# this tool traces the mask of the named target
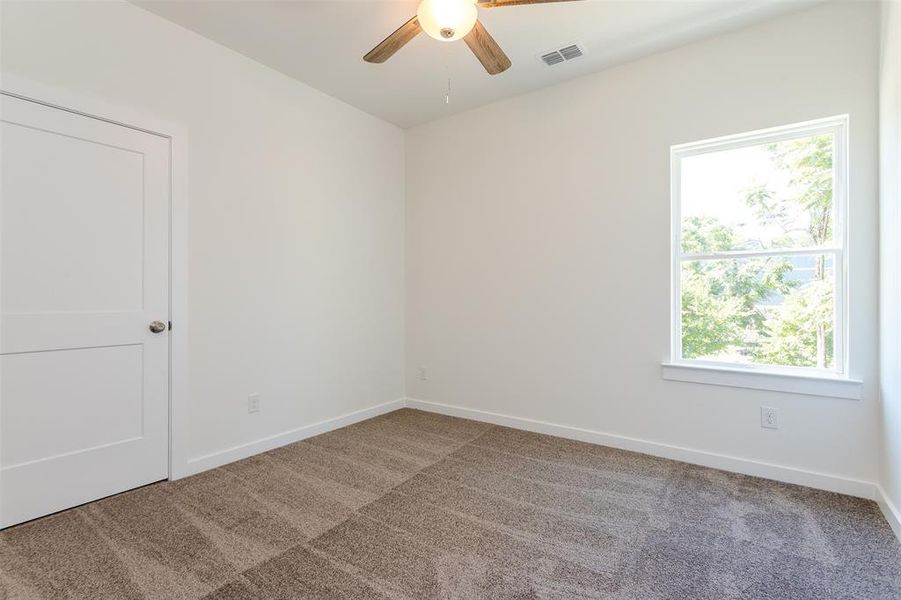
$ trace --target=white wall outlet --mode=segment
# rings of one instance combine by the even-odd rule
[[[421,381],[426,381],[427,379],[427,372],[425,367],[419,367],[418,370],[418,379]]]
[[[247,405],[247,409],[248,413],[254,413],[260,411],[260,399],[259,394],[252,394],[248,396]]]
[[[761,428],[778,429],[778,412],[776,408],[771,407],[761,406]]]

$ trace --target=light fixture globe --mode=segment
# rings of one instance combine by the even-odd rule
[[[440,41],[450,42],[460,39],[470,32],[477,21],[478,13],[474,0],[421,0],[417,10],[417,18],[422,29],[431,37]]]

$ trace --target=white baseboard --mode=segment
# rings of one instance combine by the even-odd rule
[[[754,476],[874,500],[877,494],[874,483],[730,456],[580,428],[427,401],[407,398],[406,407],[479,421],[627,450],[742,474]]]
[[[875,500],[897,537],[901,542],[901,513],[879,485],[869,482],[682,447],[635,438],[457,406],[408,398],[387,402],[213,453],[190,459],[175,479],[202,472],[273,449],[406,407],[499,425],[622,449],[698,465]]]
[[[899,541],[901,543],[901,513],[888,496],[885,491],[881,486],[877,486],[877,502],[883,514]]]
[[[249,457],[269,450],[305,439],[403,408],[405,404],[405,399],[398,399],[298,428],[213,453],[189,459],[184,470],[179,471],[173,479],[178,479]]]

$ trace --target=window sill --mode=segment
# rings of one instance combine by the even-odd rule
[[[662,377],[667,380],[763,390],[807,395],[862,400],[862,381],[839,376],[832,376],[820,374],[808,375],[705,365],[697,365],[678,363],[662,363]]]

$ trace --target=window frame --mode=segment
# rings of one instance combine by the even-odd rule
[[[692,373],[687,379],[677,375],[696,369],[709,369],[716,372],[709,382],[722,384],[723,373],[735,372],[741,375],[752,373],[768,374],[781,377],[806,377],[833,380],[848,380],[848,293],[848,245],[849,173],[848,150],[849,118],[847,114],[827,118],[671,146],[670,158],[671,176],[671,288],[670,361],[665,365],[672,379],[700,382],[697,373]],[[771,256],[813,255],[829,255],[833,257],[834,301],[833,368],[825,368],[754,364],[682,358],[682,324],[681,275],[682,265],[687,261]],[[833,207],[834,215],[832,245],[803,248],[749,251],[729,251],[699,254],[682,252],[681,183],[683,159],[693,156],[814,136],[824,134],[833,134]],[[734,384],[740,387],[758,386]]]

